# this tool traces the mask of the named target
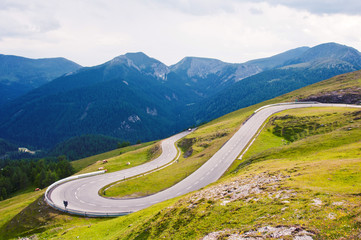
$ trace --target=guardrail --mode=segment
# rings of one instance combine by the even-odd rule
[[[105,173],[105,170],[101,170],[103,171],[98,171],[89,173],[72,176],[62,179],[50,185],[47,189],[45,193],[45,201],[49,206],[53,207],[53,208],[63,212],[82,216],[89,217],[114,217],[126,215],[131,213],[134,211],[131,211],[103,213],[87,211],[81,211],[57,205],[49,198],[49,194],[52,190],[55,187],[63,183],[81,178],[83,178],[101,174]],[[181,154],[181,152],[177,146],[178,152],[176,158],[172,161],[164,165],[145,173],[139,174],[137,177],[148,174],[152,172],[157,171],[166,167],[176,162],[179,158]]]
[[[46,202],[53,208],[63,212],[81,216],[88,217],[114,217],[123,216],[132,213],[132,211],[124,212],[105,213],[91,212],[80,211],[73,209],[67,208],[65,209],[56,205],[52,203]]]
[[[283,105],[300,104],[319,104],[319,102],[309,101],[311,102],[291,102],[279,103],[266,105],[259,108],[252,113],[242,124],[243,125],[254,115],[258,112],[266,108],[276,106]]]
[[[299,104],[319,104],[319,102],[311,101],[309,102],[291,102],[279,103],[266,105],[261,107],[254,111],[254,113],[256,113],[263,109],[274,106],[284,105]]]
[[[272,104],[263,106],[254,111],[254,113],[247,118],[242,124],[243,125],[253,116],[258,112],[266,108],[276,106],[282,105],[301,104],[329,104],[333,107],[336,106],[340,106],[356,108],[361,108],[361,105],[350,104],[334,103],[323,103],[312,101],[308,102],[289,102]],[[256,134],[248,145],[247,147],[238,158],[240,161],[245,153],[253,143],[262,130],[264,126],[263,126],[261,130],[259,130],[257,134]],[[318,106],[314,106],[312,107],[316,107]]]
[[[89,215],[84,215],[88,213],[84,213],[74,210],[68,209],[64,209],[58,206],[54,203],[52,201],[48,196],[49,193],[54,187],[66,182],[71,181],[77,179],[88,177],[105,173],[107,171],[103,170],[102,171],[98,171],[89,173],[82,174],[68,177],[55,182],[48,187],[45,193],[45,201],[46,203],[54,208],[64,212],[68,212],[83,216],[87,216]]]

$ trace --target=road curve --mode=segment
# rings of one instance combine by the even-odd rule
[[[188,132],[181,133],[167,139],[162,142],[162,147],[163,151],[160,157],[153,161],[133,168],[112,173],[104,174],[71,181],[57,185],[48,192],[46,199],[51,206],[63,211],[68,211],[74,214],[90,216],[117,216],[140,210],[162,201],[182,195],[201,188],[219,179],[252,139],[265,121],[273,114],[287,109],[313,107],[348,107],[361,108],[360,105],[307,103],[297,103],[289,104],[273,105],[268,107],[264,107],[249,118],[222,148],[218,151],[204,164],[200,168],[183,180],[175,185],[161,192],[145,197],[133,199],[126,199],[122,200],[105,198],[98,195],[98,190],[113,182],[149,171],[163,165],[172,160],[176,157],[177,151],[174,145],[175,141],[187,135]],[[63,200],[67,200],[69,204],[66,210],[63,205]]]

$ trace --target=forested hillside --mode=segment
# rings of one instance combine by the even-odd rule
[[[118,139],[101,135],[84,135],[82,136],[74,137],[56,145],[48,154],[50,156],[59,156],[63,155],[67,157],[70,161],[79,159],[94,155],[105,152],[107,152],[114,149],[128,146],[130,143],[126,141],[122,141]]]
[[[28,160],[0,160],[0,200],[3,200],[9,197],[14,193],[20,190],[25,190],[30,187],[32,187],[32,191],[36,188],[43,188],[48,186],[54,182],[58,180],[66,177],[71,175],[75,172],[72,167],[65,157],[59,157],[54,159]]]
[[[0,109],[0,125],[2,136],[7,139],[11,139],[26,144],[30,143],[38,147],[50,147],[73,136],[87,134],[100,134],[107,135],[133,142],[150,140],[170,135],[185,126],[177,126],[176,123],[179,118],[180,107],[186,104],[189,94],[185,91],[180,93],[169,88],[166,83],[154,76],[143,74],[133,67],[127,67],[116,59],[98,67],[80,70],[79,73],[60,78],[18,99],[10,105]]]
[[[170,67],[142,53],[130,53],[119,56],[99,66],[84,68],[56,79],[38,88],[0,108],[0,137],[20,145],[29,146],[36,149],[51,149],[57,144],[72,137],[90,134],[111,136],[131,143],[148,141],[166,137],[189,127],[213,119],[242,107],[249,106],[339,74],[354,71],[361,68],[361,54],[355,49],[334,43],[327,43],[311,48],[303,47],[291,50],[268,58],[255,60],[240,64],[227,63],[214,59],[188,57]]]
[[[246,107],[281,95],[306,86],[332,77],[340,74],[354,71],[361,68],[361,54],[355,49],[332,43],[317,46],[306,50],[301,56],[290,61],[286,61],[283,66],[275,69],[267,70],[238,82],[217,94],[190,107],[190,111],[194,120],[198,123],[210,120],[240,108]]]
[[[18,149],[18,147],[14,144],[10,143],[3,139],[0,139],[0,157],[5,155],[7,152],[11,152],[19,150]]]
[[[58,77],[62,75],[79,69],[81,66],[71,61],[64,58],[31,59],[17,56],[5,55],[0,54],[0,105],[4,104]]]

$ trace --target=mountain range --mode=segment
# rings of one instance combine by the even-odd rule
[[[304,48],[296,49],[298,56],[292,55],[290,59],[282,58],[284,62],[279,61],[277,65],[268,65],[270,67],[259,73],[234,83],[233,85],[202,101],[195,105],[189,110],[194,121],[198,123],[210,120],[238,109],[252,105],[265,100],[270,99],[297,89],[332,77],[343,73],[355,71],[361,69],[361,54],[356,49],[334,43],[329,43],[316,46],[312,48]],[[250,63],[259,62],[265,63],[265,60],[255,60]]]
[[[71,61],[64,58],[54,58],[32,59],[16,56],[0,54],[0,105],[12,100],[62,75],[79,69],[81,66]]]
[[[51,148],[58,143],[72,137],[87,134],[102,134],[133,142],[153,140],[165,137],[193,125],[210,120],[242,107],[254,104],[339,74],[361,69],[361,55],[356,49],[334,43],[325,43],[312,48],[301,47],[267,58],[254,60],[244,63],[227,63],[214,59],[194,57],[186,57],[176,64],[168,66],[142,53],[129,53],[115,58],[101,65],[74,69],[63,75],[3,105],[0,109],[0,137],[21,144],[38,148]]]

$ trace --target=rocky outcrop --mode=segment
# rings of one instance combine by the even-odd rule
[[[231,202],[239,200],[250,201],[258,201],[258,196],[265,195],[272,199],[276,199],[285,200],[291,197],[296,195],[296,193],[289,189],[278,189],[279,185],[278,183],[285,179],[289,178],[289,176],[279,175],[270,175],[266,173],[256,175],[248,178],[242,179],[236,179],[226,184],[221,184],[213,186],[201,191],[199,191],[192,195],[189,201],[190,205],[187,207],[191,208],[196,207],[203,200],[220,201],[220,204],[224,206]]]
[[[214,240],[218,239],[239,240],[253,240],[274,239],[284,239],[285,236],[287,240],[288,239],[301,240],[312,240],[315,234],[313,232],[305,230],[305,229],[299,226],[278,226],[274,227],[270,226],[267,226],[259,228],[253,230],[242,233],[233,233],[229,230],[214,232],[208,234],[201,240]]]
[[[334,91],[329,92],[315,95],[312,95],[306,98],[302,99],[299,100],[302,101],[315,101],[323,103],[335,103],[356,104],[361,104],[361,88],[358,88],[354,89],[345,89]]]

